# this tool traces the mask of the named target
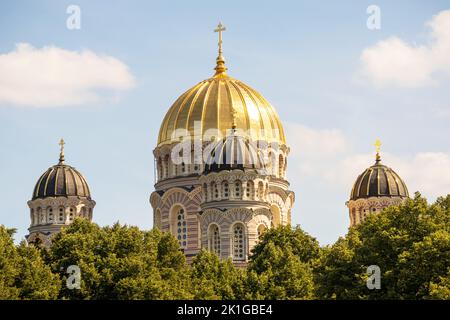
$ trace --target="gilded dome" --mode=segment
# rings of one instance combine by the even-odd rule
[[[224,137],[229,129],[233,127],[253,141],[261,140],[282,145],[286,144],[284,132],[281,122],[274,108],[259,92],[242,82],[227,75],[220,40],[219,45],[219,54],[217,58],[216,75],[197,84],[182,94],[173,104],[165,116],[160,128],[158,139],[158,146],[179,141],[181,136],[189,136],[193,139],[208,139],[212,137]]]
[[[247,169],[252,169],[256,170],[260,173],[265,174],[265,167],[264,160],[256,145],[247,139],[232,132],[224,138],[212,144],[212,147],[208,157],[206,160],[204,173],[207,174],[211,172],[218,172],[224,170],[229,170],[238,169],[242,170]]]
[[[376,163],[372,166],[366,169],[363,173],[359,175],[353,186],[350,197],[350,200],[356,200],[361,198],[378,197],[396,197],[405,198],[409,197],[408,190],[404,182],[394,170],[382,164],[378,154],[377,156]]]
[[[64,153],[62,148],[58,164],[51,167],[45,172],[41,176],[38,180],[33,191],[32,200],[39,198],[76,196],[82,198],[91,199],[89,187],[83,175],[74,168],[66,164],[64,160]],[[65,141],[61,140],[61,145],[63,145]]]

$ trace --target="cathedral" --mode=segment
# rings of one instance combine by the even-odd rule
[[[225,29],[220,23],[215,30],[218,34],[218,54],[214,73],[211,77],[196,84],[181,95],[168,110],[161,124],[156,146],[153,151],[155,160],[156,178],[155,189],[150,196],[150,203],[153,210],[153,226],[174,235],[189,262],[203,248],[214,252],[223,259],[231,258],[235,265],[245,267],[250,255],[260,236],[267,229],[291,224],[291,212],[296,198],[286,177],[289,150],[282,123],[274,107],[257,91],[241,81],[228,75],[222,48],[222,33]],[[43,173],[36,183],[31,199],[28,203],[31,223],[26,241],[39,245],[49,246],[53,235],[72,222],[77,217],[83,217],[91,221],[95,204],[86,180],[80,172],[65,162],[64,142],[61,138],[59,162]],[[409,197],[405,183],[393,170],[381,163],[378,140],[375,164],[365,170],[357,179],[346,204],[349,210],[350,227],[363,221],[367,214],[379,212],[386,207],[400,203]]]
[[[222,50],[222,33],[225,29],[220,23],[215,31],[219,33],[219,49],[214,76],[200,82],[182,94],[169,109],[161,124],[157,144],[154,152],[157,175],[155,190],[149,198],[154,214],[154,226],[174,234],[189,261],[204,247],[216,253],[222,258],[231,258],[236,265],[246,265],[252,249],[265,229],[280,225],[291,224],[291,211],[295,198],[286,178],[287,160],[289,152],[282,124],[273,106],[257,91],[246,84],[228,75]]]

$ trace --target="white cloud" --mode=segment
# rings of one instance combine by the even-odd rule
[[[125,64],[112,56],[100,55],[88,50],[79,52],[67,50],[53,46],[49,46],[41,48],[35,48],[29,44],[22,43],[16,45],[15,50],[4,54],[0,54],[0,104],[7,104],[38,107],[56,107],[92,103],[111,94],[114,99],[118,92],[131,88],[134,84],[134,79]]]
[[[359,174],[374,163],[374,153],[360,153],[353,150],[350,139],[337,129],[315,129],[295,124],[287,124],[286,129],[288,137],[298,137],[289,142],[292,152],[290,156],[288,172],[289,176],[301,181],[313,179],[322,183],[327,186],[331,186],[339,193],[349,194],[353,184]],[[433,200],[439,196],[450,194],[450,152],[422,152],[412,155],[396,155],[392,153],[383,151],[382,156],[383,163],[390,167],[400,175],[407,185],[411,194],[416,191],[420,191],[425,196]]]
[[[371,47],[364,49],[361,55],[361,69],[359,73],[362,79],[366,80],[378,87],[394,85],[395,86],[412,88],[429,85],[437,83],[437,76],[443,74],[450,75],[450,10],[445,10],[434,16],[427,25],[431,30],[429,34],[430,39],[429,44],[420,46],[412,45],[397,37],[391,37],[378,43]]]

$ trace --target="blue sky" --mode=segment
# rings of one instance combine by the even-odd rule
[[[29,223],[27,201],[38,178],[47,168],[57,162],[59,137],[66,140],[66,161],[82,172],[87,179],[97,204],[94,213],[95,222],[104,225],[118,221],[148,229],[152,227],[152,213],[148,198],[153,189],[153,151],[161,121],[173,101],[188,88],[212,75],[217,49],[217,35],[212,31],[220,20],[225,24],[224,51],[230,74],[261,92],[275,107],[285,125],[292,154],[289,159],[288,178],[297,196],[292,219],[324,244],[331,243],[346,232],[349,221],[345,204],[356,176],[373,162],[373,143],[378,137],[383,141],[383,160],[403,177],[412,193],[418,189],[432,201],[436,196],[450,193],[450,121],[449,62],[440,54],[448,48],[450,38],[444,31],[436,41],[426,23],[450,7],[450,1],[295,1],[104,1],[11,1],[0,4],[0,62],[16,49],[17,43],[26,43],[38,50],[51,46],[71,52],[90,51],[101,57],[113,57],[127,68],[126,74],[133,76],[132,84],[119,83],[103,89],[101,83],[92,89],[100,98],[77,104],[55,102],[51,106],[17,102],[1,98],[2,85],[11,83],[12,74],[0,73],[0,194],[1,200],[0,223],[18,229],[17,241],[26,234]],[[75,4],[81,8],[81,30],[66,29],[67,6]],[[381,13],[381,30],[368,30],[366,8],[372,4],[379,6]],[[387,58],[388,70],[379,74],[376,67]],[[443,15],[436,25],[447,27],[448,15]],[[397,62],[389,59],[395,52],[401,57]],[[389,40],[395,37],[403,46]]]

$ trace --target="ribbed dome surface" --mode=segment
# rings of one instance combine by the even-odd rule
[[[353,186],[350,198],[350,200],[355,200],[360,198],[379,197],[385,196],[390,197],[401,197],[403,198],[410,197],[406,185],[399,175],[390,168],[377,161],[376,164],[366,169],[363,173],[359,175]]]
[[[172,133],[177,129],[183,129],[176,137],[189,135],[194,139],[202,138],[206,139],[212,136],[218,136],[218,133],[206,134],[207,131],[212,129],[220,133],[221,138],[226,136],[226,132],[233,126],[241,132],[245,132],[247,137],[254,141],[261,140],[269,142],[276,142],[282,145],[286,143],[283,127],[275,110],[267,100],[258,92],[240,81],[221,73],[209,79],[202,81],[181,95],[168,111],[162,123],[159,134],[158,145],[168,144],[179,140],[179,138],[173,138]],[[198,124],[198,129],[194,132],[194,123]]]
[[[33,191],[32,199],[51,197],[68,196],[76,196],[89,199],[91,198],[89,187],[84,177],[74,168],[68,165],[60,163],[48,169],[39,179]]]
[[[206,161],[204,173],[217,172],[224,170],[242,169],[240,170],[249,169],[253,169],[257,170],[261,173],[265,173],[265,167],[264,160],[258,150],[257,146],[253,144],[247,139],[243,137],[231,134],[224,138],[213,144],[213,147]]]

